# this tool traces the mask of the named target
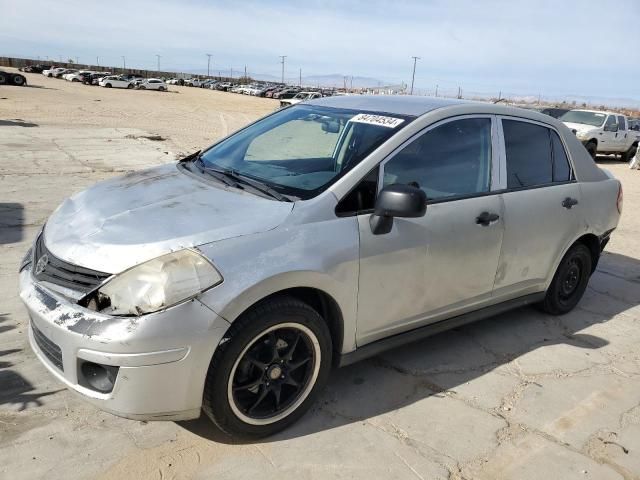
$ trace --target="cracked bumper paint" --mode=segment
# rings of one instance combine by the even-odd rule
[[[52,374],[69,388],[99,408],[119,416],[136,419],[155,419],[179,420],[199,417],[205,377],[213,353],[228,326],[227,322],[197,300],[192,300],[163,311],[139,317],[118,317],[103,315],[81,307],[34,281],[28,268],[20,273],[20,295],[30,315],[29,340],[33,351]],[[100,393],[81,385],[79,366],[82,360],[119,367],[113,390],[109,393]],[[34,328],[60,348],[62,359],[62,370],[47,357],[34,338]]]

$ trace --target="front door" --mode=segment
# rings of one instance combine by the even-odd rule
[[[439,123],[418,135],[381,164],[379,188],[392,184],[411,184],[425,190],[428,200],[426,215],[421,218],[396,218],[389,234],[374,235],[370,228],[368,215],[359,215],[360,247],[360,268],[358,306],[357,340],[360,345],[468,310],[490,299],[504,230],[501,196],[492,193],[492,175],[497,158],[491,118],[487,116],[471,116]]]

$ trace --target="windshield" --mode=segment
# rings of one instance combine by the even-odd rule
[[[280,193],[304,199],[311,198],[327,188],[384,142],[408,124],[414,117],[321,107],[312,105],[300,105],[282,110],[259,121],[208,149],[200,157],[205,166],[213,169],[232,170],[236,173],[265,183]]]
[[[602,113],[576,110],[574,110],[566,113],[558,119],[564,122],[567,122],[583,124],[598,127],[602,126],[606,118],[606,114]]]

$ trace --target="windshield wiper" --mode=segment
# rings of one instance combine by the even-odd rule
[[[238,183],[247,185],[261,192],[270,196],[275,199],[280,201],[291,202],[292,200],[286,196],[278,192],[274,189],[270,187],[265,183],[245,176],[232,169],[227,168],[225,169],[217,169],[210,167],[205,167],[207,171],[214,172],[218,174],[224,175]]]

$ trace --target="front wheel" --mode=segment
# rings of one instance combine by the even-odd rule
[[[140,86],[139,87],[140,90],[145,90],[146,88],[146,87],[142,85]]]
[[[109,83],[108,83],[104,86],[107,88],[112,88],[112,85]]]
[[[596,159],[597,151],[597,145],[595,142],[591,141],[585,145],[585,147],[591,156],[594,160]]]
[[[543,311],[553,315],[562,315],[567,313],[573,309],[582,297],[586,289],[591,274],[592,266],[592,261],[591,252],[587,246],[581,243],[578,243],[571,247],[565,255],[559,265],[552,281],[540,306]]]
[[[227,340],[217,347],[207,374],[203,402],[203,410],[220,429],[234,437],[257,438],[271,435],[284,429],[299,419],[310,407],[325,385],[331,367],[332,343],[327,324],[315,310],[305,303],[290,297],[280,297],[268,300],[251,309],[235,322],[225,336]]]
[[[621,154],[621,160],[628,163],[636,154],[638,146],[634,145],[633,145],[625,152]]]

